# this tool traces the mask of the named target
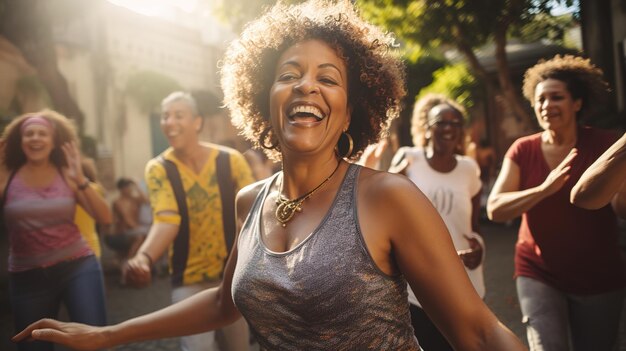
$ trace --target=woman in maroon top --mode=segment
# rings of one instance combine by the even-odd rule
[[[572,205],[569,200],[570,191],[581,175],[617,138],[614,133],[580,126],[578,122],[592,113],[592,108],[599,105],[608,88],[602,77],[602,72],[586,60],[579,57],[558,55],[551,60],[539,63],[525,73],[524,94],[533,107],[542,132],[518,139],[507,152],[501,171],[490,195],[487,207],[489,217],[494,221],[503,222],[522,216],[515,256],[515,272],[518,295],[527,330],[528,340],[531,350],[612,350],[616,343],[623,297],[624,275],[618,244],[618,228],[614,210],[609,205],[597,210],[587,210]]]

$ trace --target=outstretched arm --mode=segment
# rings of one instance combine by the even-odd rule
[[[146,340],[165,338],[194,334],[219,328],[237,320],[240,316],[232,301],[230,286],[237,256],[237,251],[235,246],[226,267],[224,280],[219,287],[203,291],[185,300],[152,313],[131,319],[112,326],[97,327],[76,323],[67,323],[49,319],[43,319],[32,324],[11,339],[16,342],[32,339],[52,342],[62,344],[76,350],[94,350]]]
[[[524,350],[523,344],[505,327],[501,324],[476,293],[456,252],[449,234],[443,221],[428,199],[405,177],[378,172],[372,176],[362,176],[363,184],[359,186],[359,190],[364,189],[358,200],[360,219],[367,244],[375,261],[383,271],[393,273],[397,272],[394,267],[404,275],[428,315],[457,350],[476,350],[511,351]]]
[[[573,204],[580,207],[588,209],[598,209],[612,202],[615,212],[622,217],[626,218],[626,132],[622,137],[601,155],[583,174],[572,190],[570,195],[570,199]]]
[[[520,186],[520,168],[515,162],[508,158],[504,159],[500,173],[489,196],[487,204],[487,213],[490,219],[497,222],[504,222],[520,216],[529,210],[542,200],[552,195],[561,189],[569,177],[569,172],[571,168],[570,164],[577,154],[577,149],[572,149],[560,164],[552,170],[542,184],[535,187],[523,190],[519,190]]]
[[[15,342],[33,339],[63,344],[73,349],[82,350],[95,350],[144,340],[166,338],[178,336],[189,335],[220,328],[233,322],[241,317],[232,300],[231,289],[232,280],[238,255],[237,240],[236,240],[226,265],[223,280],[219,287],[203,291],[182,301],[152,313],[137,317],[112,326],[97,327],[76,323],[68,323],[47,319],[41,320],[32,324],[11,339]],[[241,191],[237,198],[237,223],[239,231],[259,188],[252,186]]]

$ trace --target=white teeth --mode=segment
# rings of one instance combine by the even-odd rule
[[[323,119],[324,118],[324,114],[321,110],[314,106],[306,105],[298,105],[294,107],[289,111],[289,117],[293,117],[295,114],[300,113],[306,113],[314,115],[315,117],[319,119]]]

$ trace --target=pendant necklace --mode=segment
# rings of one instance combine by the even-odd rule
[[[341,163],[342,162],[338,162],[337,166],[330,175],[326,178],[317,186],[310,191],[299,197],[291,201],[282,194],[282,182],[283,178],[281,176],[281,184],[279,187],[279,194],[276,200],[277,207],[274,215],[281,224],[284,229],[288,222],[292,219],[296,212],[302,212],[302,203],[309,198],[319,189],[331,179],[338,169]]]

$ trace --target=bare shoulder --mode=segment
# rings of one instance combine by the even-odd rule
[[[244,187],[237,193],[236,200],[236,206],[238,217],[240,216],[245,217],[250,210],[254,202],[258,195],[261,191],[266,182],[271,181],[268,179],[264,179],[248,185]]]
[[[391,173],[383,171],[378,171],[367,168],[363,168],[359,180],[359,191],[369,199],[373,201],[382,201],[389,204],[401,201],[408,196],[412,197],[421,194],[419,190],[412,181],[405,176],[400,174]]]
[[[389,223],[391,229],[408,217],[413,217],[415,213],[425,207],[431,206],[429,201],[426,197],[410,179],[403,175],[368,169],[363,168],[358,187],[359,194],[358,199],[359,212],[364,215],[376,217],[381,222]]]

